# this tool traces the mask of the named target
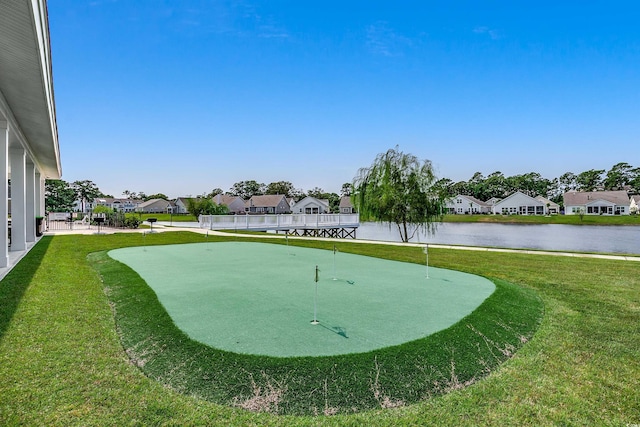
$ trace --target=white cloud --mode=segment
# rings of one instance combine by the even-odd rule
[[[373,53],[379,55],[391,57],[401,55],[404,48],[412,44],[410,39],[399,34],[389,27],[387,23],[383,21],[379,21],[368,26],[366,30],[366,35],[367,39],[366,43],[369,50]]]
[[[502,38],[502,34],[500,30],[493,29],[486,26],[479,26],[475,28],[474,27],[473,32],[477,34],[482,34],[487,35],[493,40],[497,40],[501,38]]]

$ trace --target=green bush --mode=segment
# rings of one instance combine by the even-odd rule
[[[124,225],[126,228],[137,229],[141,223],[142,222],[138,216],[134,214],[130,215],[126,215],[124,221]]]

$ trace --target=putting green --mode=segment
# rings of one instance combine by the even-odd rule
[[[281,245],[241,242],[218,242],[159,246],[122,248],[110,251],[109,256],[133,268],[154,291],[177,326],[192,338],[213,347],[237,353],[265,355],[280,357],[333,355],[365,352],[421,338],[451,326],[473,311],[495,290],[495,285],[485,278],[451,270],[429,268],[426,278],[426,266],[331,251]],[[314,304],[319,324],[314,326]],[[319,270],[318,283],[314,279],[317,265]]]

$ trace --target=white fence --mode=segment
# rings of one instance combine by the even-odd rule
[[[312,229],[343,228],[355,228],[359,226],[359,214],[269,214],[265,215],[200,215],[199,220],[200,228],[204,228],[212,230],[254,230],[258,231],[275,230]]]

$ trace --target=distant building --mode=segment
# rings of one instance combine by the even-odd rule
[[[351,201],[351,197],[349,196],[342,196],[340,200],[339,207],[340,213],[343,214],[349,214],[356,213],[356,211]]]
[[[188,212],[188,197],[178,197],[174,202],[175,207],[175,211],[172,213],[179,214],[187,214]]]
[[[317,214],[330,213],[329,200],[323,199],[318,199],[314,197],[308,196],[293,205],[292,209],[292,213],[301,214]]]
[[[582,213],[588,215],[628,215],[630,206],[630,198],[627,192],[623,190],[610,191],[579,192],[574,190],[568,192],[563,195],[564,206],[566,215],[573,215]]]
[[[227,207],[230,214],[240,214],[245,213],[245,201],[241,197],[237,196],[230,195],[224,194],[219,194],[213,197],[213,202],[218,205],[223,205]]]
[[[104,206],[115,211],[128,213],[131,212],[135,212],[138,205],[143,202],[140,200],[129,199],[109,198],[95,198],[93,201],[87,204],[88,208],[92,210],[99,206]]]
[[[148,213],[174,213],[175,205],[168,201],[163,199],[152,199],[138,205],[135,212]]]
[[[287,198],[283,195],[262,195],[258,196],[252,196],[245,204],[245,212],[249,214],[272,214],[291,213],[291,209]]]
[[[457,195],[457,196],[447,201],[446,206],[447,213],[458,214],[485,214],[491,212],[491,206],[488,204],[474,197],[466,195]]]
[[[560,206],[556,203],[542,196],[536,196],[535,199],[541,201],[545,206],[545,214],[547,215],[558,214],[560,211]]]
[[[545,203],[527,195],[519,191],[514,193],[494,204],[493,209],[493,214],[512,215],[544,215],[546,211],[546,207]]]

